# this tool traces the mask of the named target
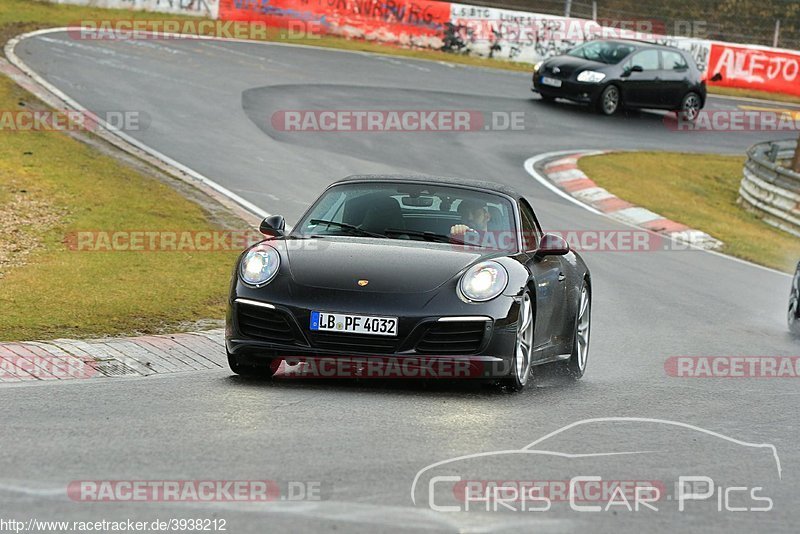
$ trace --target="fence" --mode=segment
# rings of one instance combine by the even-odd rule
[[[757,214],[769,224],[800,237],[800,173],[794,172],[789,168],[797,143],[794,139],[784,141],[774,141],[756,144],[748,150],[739,191],[739,203],[748,210]]]
[[[551,15],[564,15],[568,9],[571,17],[613,21],[652,21],[654,25],[666,27],[671,35],[737,43],[744,43],[767,46],[777,46],[789,49],[800,49],[800,2],[792,0],[764,0],[745,2],[734,0],[466,0],[461,2],[468,4],[477,4],[511,10],[534,11]]]
[[[163,11],[207,16],[225,21],[255,21],[287,30],[293,35],[324,34],[424,48],[428,48],[518,62],[536,63],[565,51],[588,40],[606,37],[637,38],[677,47],[691,53],[710,85],[747,89],[800,96],[800,52],[763,46],[722,42],[709,37],[706,17],[717,13],[704,11],[687,11],[684,18],[642,18],[628,15],[631,9],[642,10],[642,6],[612,13],[586,14],[586,2],[570,1],[569,17],[557,16],[546,12],[520,11],[434,0],[49,0],[54,2]],[[555,0],[542,0],[541,6],[555,6]],[[597,2],[605,10],[606,2]],[[798,17],[788,19],[793,24]],[[723,78],[713,80],[718,73]]]

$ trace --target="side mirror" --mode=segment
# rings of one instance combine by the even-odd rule
[[[274,215],[264,219],[260,224],[259,231],[266,236],[275,237],[283,236],[285,229],[285,221],[283,217],[279,215]]]
[[[628,68],[623,72],[621,76],[624,77],[629,77],[632,73],[637,72],[643,72],[643,67],[639,65],[635,65],[629,68]]]
[[[714,82],[718,82],[722,80],[723,78],[722,74],[719,72],[717,72],[710,80]]]
[[[536,252],[537,257],[551,256],[566,255],[570,250],[568,242],[559,235],[546,233],[542,237],[539,248]]]

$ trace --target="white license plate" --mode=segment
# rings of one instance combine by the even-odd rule
[[[552,78],[545,76],[544,75],[541,79],[541,84],[546,85],[554,87],[561,87],[562,85],[562,81],[557,79]]]
[[[354,315],[313,311],[311,314],[310,327],[311,331],[326,331],[358,334],[392,336],[397,336],[398,317],[385,317]]]

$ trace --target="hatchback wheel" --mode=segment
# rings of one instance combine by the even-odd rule
[[[605,115],[614,115],[619,110],[621,103],[621,94],[619,88],[614,85],[609,85],[604,88],[599,97],[597,103],[598,110]]]
[[[679,112],[679,115],[682,120],[692,122],[696,120],[702,108],[702,101],[698,93],[690,92],[683,98]]]

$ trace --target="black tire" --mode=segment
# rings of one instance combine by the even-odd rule
[[[622,107],[622,97],[620,89],[615,84],[610,84],[602,90],[595,103],[595,107],[597,111],[604,115],[609,116],[616,114]]]
[[[227,356],[230,369],[236,374],[244,377],[255,378],[271,378],[275,373],[280,365],[281,360],[277,359],[267,359],[261,360],[249,359],[243,359],[235,355],[228,353]]]
[[[503,384],[508,389],[512,391],[522,391],[530,381],[531,376],[534,335],[534,304],[529,291],[526,290],[520,301],[520,307],[517,325],[517,337],[514,354],[512,358],[510,371]]]
[[[540,93],[540,100],[546,103],[551,103],[555,101],[556,97],[549,95],[547,95]]]
[[[684,121],[692,122],[696,120],[703,105],[702,99],[699,94],[692,92],[688,92],[682,99],[680,108],[677,112],[680,119]]]
[[[569,359],[554,364],[558,370],[559,374],[568,376],[574,379],[580,379],[585,373],[588,364],[589,346],[591,327],[591,289],[587,281],[583,281],[577,307],[572,348],[572,352]],[[585,337],[581,338],[581,328],[585,328]],[[584,293],[586,300],[586,307],[585,312],[583,311]],[[582,323],[582,318],[585,318],[585,323]]]
[[[788,327],[791,333],[795,336],[800,337],[800,264],[798,264],[793,278],[789,301],[788,311],[787,315]]]

